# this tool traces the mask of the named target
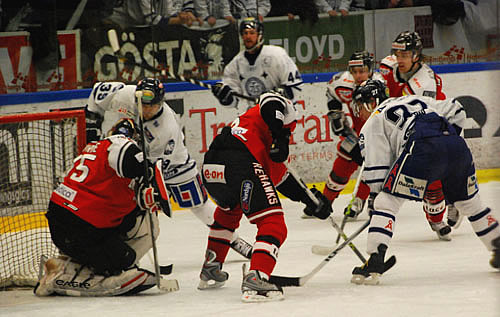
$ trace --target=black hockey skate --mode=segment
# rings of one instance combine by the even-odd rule
[[[351,282],[355,284],[376,285],[380,284],[380,276],[395,265],[396,261],[395,256],[391,256],[385,263],[384,260],[387,247],[385,244],[381,244],[377,247],[378,251],[379,252],[371,254],[369,258],[366,263],[359,267],[354,267],[352,274]]]

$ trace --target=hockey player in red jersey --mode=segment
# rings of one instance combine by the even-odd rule
[[[371,78],[380,80],[384,80],[379,73],[373,71],[374,65],[373,57],[366,51],[360,51],[352,54],[349,60],[348,71],[343,72],[333,76],[327,86],[328,115],[333,132],[341,138],[337,145],[337,155],[326,183],[323,193],[330,202],[334,201],[347,184],[351,176],[357,169],[359,165],[355,162],[349,154],[342,150],[341,143],[350,141],[345,138],[358,138],[358,134],[367,118],[362,117],[358,111],[355,111],[352,105],[352,96],[353,90],[363,82]],[[347,216],[355,218],[358,214],[362,212],[365,202],[368,197],[370,190],[368,186],[363,182],[361,182],[355,198],[350,209],[346,208],[344,212]]]
[[[145,187],[143,182],[144,168],[143,156],[133,138],[137,131],[133,119],[121,119],[111,130],[111,135],[102,140],[89,143],[75,160],[73,167],[69,170],[61,184],[53,191],[46,216],[48,220],[52,240],[63,256],[48,259],[45,265],[45,273],[35,289],[35,295],[44,296],[54,293],[71,296],[108,296],[134,294],[152,287],[156,284],[155,274],[137,267],[138,262],[152,246],[151,237],[149,233],[149,218],[146,212],[154,212],[153,221],[155,240],[159,232],[157,214],[158,206],[168,204],[168,197],[160,198],[159,193],[167,193],[161,174],[161,161],[154,165],[152,187]]]
[[[277,191],[295,201],[303,202],[310,213],[321,219],[326,219],[331,213],[331,205],[319,191],[312,189],[321,204],[316,205],[292,175],[287,172],[287,167],[283,162],[287,160],[289,152],[289,137],[296,124],[296,109],[290,100],[277,93],[265,93],[260,96],[258,103],[236,119],[215,138],[204,158],[202,173],[207,190],[216,202],[218,206],[214,215],[215,221],[210,230],[205,260],[200,275],[199,290],[222,287],[229,275],[221,269],[229,248],[229,240],[244,214],[252,224],[257,225],[257,233],[250,264],[250,271],[244,273],[242,287],[242,301],[247,302],[279,300],[283,299],[283,292],[281,288],[268,282],[275,265],[279,250],[288,235],[280,200]]]
[[[446,97],[442,89],[442,82],[440,77],[426,64],[422,62],[423,57],[422,54],[423,44],[421,38],[417,32],[404,31],[399,34],[392,44],[392,54],[388,56],[381,61],[380,71],[386,82],[389,92],[389,97],[397,97],[407,95],[418,95],[431,97],[438,100],[444,100]],[[429,186],[423,201],[423,209],[430,226],[442,240],[450,240],[451,226],[458,226],[459,216],[457,210],[452,206],[448,207],[448,226],[443,220],[446,209],[445,196],[444,198],[441,181],[437,180]]]

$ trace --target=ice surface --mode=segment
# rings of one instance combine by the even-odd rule
[[[205,250],[208,229],[188,211],[176,211],[172,219],[161,216],[161,233],[158,244],[159,257],[162,264],[174,263],[174,272],[166,278],[178,278],[181,291],[167,294],[158,294],[155,288],[140,296],[107,298],[35,297],[30,290],[0,291],[0,316],[234,316],[340,316],[344,317],[359,316],[373,317],[378,316],[450,316],[454,317],[471,316],[500,317],[500,272],[491,268],[488,263],[491,254],[474,234],[468,221],[464,220],[459,228],[452,232],[452,242],[440,241],[427,224],[420,204],[408,202],[404,205],[397,218],[395,234],[387,255],[395,254],[398,261],[395,267],[382,276],[382,284],[377,286],[354,285],[349,282],[352,268],[361,262],[349,248],[345,248],[303,287],[285,289],[285,301],[279,302],[252,304],[240,302],[241,268],[244,259],[231,250],[224,266],[231,276],[223,289],[200,291],[196,288]],[[285,199],[283,203],[288,227],[288,238],[280,251],[278,263],[274,271],[276,275],[301,276],[308,273],[325,258],[311,253],[313,244],[329,245],[333,243],[337,234],[327,221],[300,218],[302,205]],[[481,199],[492,208],[498,218],[500,213],[500,181],[480,184]],[[239,235],[253,243],[256,228],[243,218]],[[340,223],[342,212],[351,195],[342,195],[334,204],[334,218]],[[346,224],[346,234],[356,229],[368,217],[362,213],[358,221]],[[353,242],[364,253],[366,242],[366,231]],[[150,260],[146,257],[142,264],[146,267],[152,268]]]

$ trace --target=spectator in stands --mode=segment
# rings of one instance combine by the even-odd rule
[[[202,22],[201,19],[196,18],[194,14],[194,6],[192,0],[184,0],[180,1],[166,0],[155,1],[154,3],[150,0],[124,0],[122,5],[114,8],[113,13],[107,20],[110,24],[116,24],[121,28],[125,28],[140,25],[151,25],[159,27],[162,31],[167,31],[168,25],[179,24],[183,24],[190,26],[197,21],[201,26]]]
[[[236,19],[232,15],[230,11],[230,7],[229,0],[194,0],[194,6],[196,14],[202,21],[206,21],[210,26],[214,26],[217,19],[225,19],[231,23],[235,23]]]
[[[343,16],[347,16],[350,11],[357,11],[365,9],[365,0],[315,0],[315,3],[318,8],[319,12],[322,13],[327,12],[331,16],[336,16],[338,11]]]
[[[264,17],[268,15],[271,9],[271,5],[270,0],[229,0],[230,4],[230,9],[233,16],[237,19],[243,19],[247,17],[257,17],[262,23]]]

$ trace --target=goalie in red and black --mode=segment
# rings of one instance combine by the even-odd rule
[[[161,160],[150,167],[152,179],[148,182],[143,182],[145,170],[143,158],[143,154],[133,139],[137,132],[134,121],[130,119],[121,119],[111,130],[110,135],[102,140],[89,143],[75,160],[73,167],[69,170],[61,184],[52,192],[46,216],[48,220],[52,240],[59,250],[62,256],[51,258],[44,264],[44,274],[35,289],[35,295],[44,296],[54,293],[71,296],[110,296],[137,293],[157,285],[154,273],[138,268],[137,263],[152,247],[148,210],[153,212],[154,237],[157,238],[159,232],[157,212],[160,208],[166,211],[170,211],[167,191],[161,171]]]
[[[256,105],[234,120],[230,127],[223,128],[221,133],[215,138],[204,158],[202,174],[207,190],[218,206],[214,215],[215,221],[210,230],[205,262],[201,271],[199,289],[217,288],[222,286],[228,278],[228,274],[221,270],[230,246],[229,242],[233,232],[238,226],[243,213],[257,228],[256,242],[253,247],[249,272],[244,272],[242,287],[242,301],[247,302],[277,300],[283,299],[283,292],[280,287],[269,282],[269,278],[275,266],[279,250],[288,235],[278,191],[295,201],[300,201],[306,204],[307,212],[325,220],[332,212],[330,204],[319,191],[312,190],[321,202],[317,206],[308,196],[305,191],[287,170],[286,166],[283,162],[287,160],[289,152],[289,138],[296,125],[296,109],[290,100],[277,93],[262,93]]]

